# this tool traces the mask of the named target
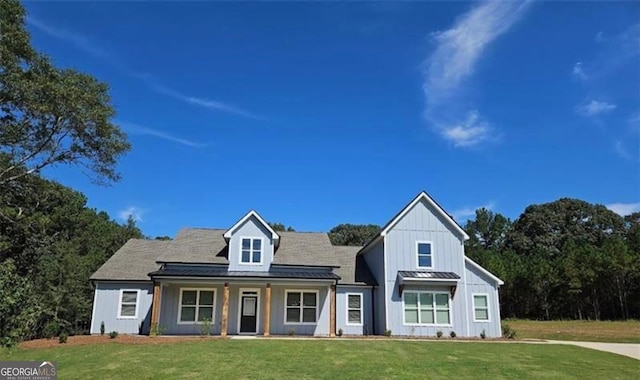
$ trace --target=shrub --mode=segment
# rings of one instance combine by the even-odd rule
[[[514,330],[511,326],[507,324],[503,324],[502,327],[502,335],[504,338],[511,339],[515,339],[516,335],[516,330]]]
[[[342,337],[343,333],[343,332],[342,328],[339,328],[337,332],[337,335],[338,337]]]
[[[112,339],[114,339],[118,336],[118,332],[116,331],[112,331],[109,333],[109,337]]]
[[[167,329],[168,328],[164,325],[159,325],[158,323],[154,323],[152,324],[151,325],[150,332],[150,336],[153,336],[164,335]]]
[[[58,339],[60,344],[62,344],[67,343],[68,335],[65,333],[61,333]]]
[[[450,335],[451,338],[456,338],[457,334],[456,335],[455,331],[452,330],[449,335]]]
[[[60,333],[60,328],[59,324],[55,321],[49,321],[44,327],[42,333],[43,337],[50,339],[56,336]]]
[[[290,336],[294,336],[295,334],[295,329],[292,328],[288,330],[288,335]]]
[[[440,330],[439,329],[436,333],[437,338],[441,338],[443,336],[443,332]]]
[[[200,325],[200,332],[202,336],[209,336],[211,335],[211,331],[212,323],[211,319],[207,318],[203,320]]]
[[[389,337],[392,335],[392,331],[388,329],[384,331],[384,336]]]
[[[102,321],[100,327],[100,335],[103,336],[104,336],[105,332],[105,325],[104,321]]]
[[[480,334],[481,339],[486,339],[486,332],[483,328],[483,330]]]

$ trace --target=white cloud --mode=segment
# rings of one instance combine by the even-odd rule
[[[640,53],[640,23],[636,23],[631,25],[618,34],[608,36],[601,32],[598,32],[595,38],[595,43],[597,47],[597,54],[595,58],[588,62],[583,63],[579,62],[579,70],[586,75],[581,79],[588,80],[601,80],[605,77],[614,73],[621,67],[635,61]],[[574,65],[574,76],[576,73]]]
[[[622,140],[615,140],[614,147],[615,151],[620,157],[630,161],[640,162],[640,145],[637,143],[639,142],[637,138],[632,138],[635,144],[630,144],[626,145]]]
[[[145,211],[135,206],[129,206],[129,207],[125,209],[118,212],[118,216],[121,220],[126,221],[130,216],[134,221],[139,222],[143,221],[143,215]]]
[[[189,104],[200,106],[212,110],[234,114],[245,117],[255,119],[264,119],[240,108],[220,101],[186,95],[180,93],[167,87],[152,79],[150,75],[137,72],[124,63],[117,55],[100,46],[84,36],[49,25],[36,18],[29,16],[27,22],[43,32],[50,36],[70,43],[80,49],[96,57],[106,61],[126,75],[142,80],[148,87],[157,92]]]
[[[640,212],[640,203],[612,203],[605,206],[612,211],[622,216],[626,216],[635,212]]]
[[[133,123],[128,122],[119,120],[115,122],[120,125],[127,133],[139,135],[146,135],[155,137],[180,144],[185,146],[194,147],[202,147],[207,145],[205,144],[174,136],[168,133],[155,129],[150,128]]]
[[[573,70],[573,75],[582,80],[586,80],[587,78],[587,76],[583,68],[583,66],[582,62],[578,62],[574,65]]]
[[[599,115],[608,113],[616,109],[617,105],[609,103],[602,101],[591,100],[590,102],[579,105],[575,107],[576,112],[582,116],[591,117]]]
[[[423,77],[423,90],[426,101],[424,115],[427,122],[445,139],[453,143],[454,147],[468,147],[477,145],[482,142],[494,139],[495,130],[485,121],[481,121],[478,110],[464,109],[460,110],[458,104],[464,103],[459,100],[465,80],[473,74],[475,66],[487,48],[496,38],[505,33],[520,19],[530,5],[530,2],[501,1],[491,1],[482,3],[459,17],[450,29],[433,34],[434,49],[424,62]],[[463,119],[459,118],[461,114],[467,116]]]
[[[426,67],[424,88],[426,96],[431,99],[439,97],[443,94],[455,89],[463,79],[473,73],[474,66],[488,45],[505,32],[520,18],[529,6],[529,2],[502,1],[491,1],[483,3],[460,17],[452,28],[444,31],[435,33],[434,38],[437,46],[426,62]]]
[[[480,120],[479,115],[477,111],[471,111],[468,115],[467,119],[460,123],[455,124],[448,127],[443,127],[441,132],[444,138],[452,142],[457,147],[470,147],[478,144],[486,140],[493,138],[491,134],[491,129],[487,123]]]
[[[102,58],[108,58],[112,55],[107,50],[93,43],[84,36],[51,26],[32,16],[27,17],[27,23],[33,26],[52,37],[70,42],[77,47],[95,56]]]
[[[248,118],[255,119],[264,119],[260,116],[258,116],[234,106],[219,101],[186,95],[163,86],[151,80],[147,79],[148,82],[152,88],[158,92],[182,101],[190,104],[204,107],[210,109],[238,115]]]
[[[492,210],[495,206],[495,202],[487,203],[489,204],[473,207],[465,207],[460,209],[454,210],[451,214],[452,217],[460,222],[462,219],[467,219],[470,217],[475,216],[475,211],[478,209],[484,208],[488,210]]]

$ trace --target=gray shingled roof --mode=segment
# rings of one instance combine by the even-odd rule
[[[148,274],[159,269],[159,263],[183,263],[228,264],[228,246],[223,236],[225,229],[186,228],[181,230],[173,241],[140,240],[141,239],[130,240],[90,278],[106,280],[149,280]],[[273,264],[309,266],[329,266],[338,267],[333,272],[341,277],[340,284],[375,284],[375,280],[362,258],[357,259],[356,254],[361,247],[333,246],[326,233],[304,232],[280,232],[280,247],[276,250]]]
[[[99,268],[90,278],[92,280],[136,280],[149,280],[148,273],[158,269],[156,258],[167,249],[171,242],[158,240],[131,239],[115,252],[112,257]]]
[[[227,230],[217,229],[193,228],[185,228],[180,230],[170,246],[156,258],[158,262],[208,263],[228,264],[227,255],[228,257],[227,244],[222,234]]]
[[[228,264],[228,247],[223,235],[225,230],[217,229],[187,228],[180,230],[173,243],[163,254],[158,257],[158,262],[208,263]],[[327,254],[333,249],[327,233],[303,232],[279,232],[280,238],[280,245],[275,254],[274,264],[299,265],[313,265],[336,266],[336,262]]]
[[[376,281],[365,261],[363,256],[357,256],[357,254],[362,247],[358,246],[332,246],[330,256],[340,267],[335,269],[334,272],[341,277],[339,284],[372,285],[377,285]]]

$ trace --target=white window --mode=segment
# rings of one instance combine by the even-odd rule
[[[119,309],[118,318],[127,319],[133,319],[137,318],[137,314],[138,308],[137,306],[138,302],[138,290],[128,290],[122,289],[120,293],[120,305]]]
[[[285,318],[285,324],[315,324],[317,320],[318,291],[297,291],[287,290],[286,293]]]
[[[474,316],[474,322],[486,322],[490,321],[488,298],[488,294],[473,294]]]
[[[432,246],[431,242],[417,242],[417,268],[433,268]]]
[[[362,294],[356,293],[347,293],[347,325],[362,325]]]
[[[240,259],[241,263],[248,264],[262,264],[262,238],[241,238],[241,252]]]
[[[189,324],[198,322],[202,322],[206,320],[214,322],[215,310],[215,289],[181,289],[178,319],[178,324]]]
[[[404,323],[408,325],[450,325],[451,323],[449,300],[449,293],[422,292],[406,291],[403,293],[404,313]]]

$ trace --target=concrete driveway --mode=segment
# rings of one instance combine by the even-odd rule
[[[572,345],[613,353],[630,357],[635,359],[640,360],[640,344],[620,343],[611,343],[589,342],[569,341],[565,341],[547,340],[548,343],[555,344],[559,344]]]

